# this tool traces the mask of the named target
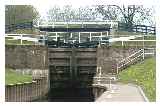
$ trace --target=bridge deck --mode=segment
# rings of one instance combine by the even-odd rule
[[[41,31],[54,32],[101,32],[110,31],[110,28],[60,28],[46,27],[39,27],[40,32]]]

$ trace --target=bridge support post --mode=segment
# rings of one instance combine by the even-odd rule
[[[124,45],[124,41],[122,39],[122,48]]]
[[[92,37],[91,35],[92,33],[90,31],[90,42]]]
[[[23,42],[22,43],[23,39],[22,41],[23,35],[22,34],[20,35],[21,39],[21,46]]]
[[[100,39],[102,42],[102,31],[101,34],[101,39]]]
[[[79,44],[80,42],[80,31],[79,33]]]
[[[56,31],[56,42],[57,40],[58,35]]]

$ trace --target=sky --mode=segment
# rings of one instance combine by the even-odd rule
[[[49,9],[50,8],[54,6],[55,5],[60,5],[58,6],[63,7],[65,5],[72,5],[73,8],[76,8],[81,6],[92,5],[120,5],[124,4],[125,5],[134,5],[132,4],[139,5],[143,5],[147,7],[151,7],[152,5],[156,5],[158,1],[159,0],[5,0],[4,4],[17,4],[21,5],[22,4],[26,4],[26,5],[28,4],[33,5],[36,9],[37,7],[37,9],[41,15],[46,15],[46,13]]]
[[[101,5],[106,5],[110,4],[114,5],[112,4],[120,5],[124,4],[126,5],[131,4],[144,5],[146,7],[152,7],[154,5],[154,1],[153,3],[154,0],[152,2],[150,2],[148,1],[150,0],[146,0],[147,1],[149,2],[144,2],[140,2],[141,0],[134,0],[134,2],[131,1],[133,0],[109,0],[111,1],[103,0],[55,0],[57,1],[53,0],[39,0],[39,2],[35,3],[33,3],[33,5],[39,12],[42,16],[46,15],[46,12],[55,5],[57,5],[61,7],[63,7],[65,5],[72,5],[73,8],[76,8],[85,6],[98,5],[98,4]],[[143,1],[145,1],[143,0],[142,0]]]
[[[112,4],[116,5],[114,4],[119,5],[134,5],[132,4],[139,5],[143,5],[145,7],[153,8],[154,6],[152,5],[155,5],[153,1],[151,2],[150,2],[147,0],[149,2],[141,2],[141,0],[138,0],[138,3],[137,0],[133,0],[135,1],[133,2],[130,0],[127,1],[123,0],[115,0],[120,2],[112,2],[112,0],[109,1],[111,2],[104,2],[108,0],[103,1],[105,0],[56,0],[58,1],[52,0],[45,0],[47,2],[44,2],[44,0],[38,0],[40,1],[36,3],[31,3],[39,12],[42,17],[42,18],[47,19],[46,17],[47,15],[47,11],[56,5],[60,6],[58,7],[63,7],[65,5],[72,5],[72,8],[77,8],[86,6],[99,5],[110,5],[108,4],[112,5],[110,4],[114,5]],[[150,23],[145,23],[146,25],[150,25]],[[154,20],[154,18],[151,19]]]

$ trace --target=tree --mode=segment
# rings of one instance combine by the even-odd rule
[[[127,31],[132,31],[132,27],[133,25],[139,23],[137,24],[141,24],[145,21],[143,20],[151,21],[152,13],[153,12],[151,8],[145,8],[141,5],[129,5],[125,6],[125,5],[120,6],[116,5],[98,5],[97,7],[97,11],[101,14],[102,14],[104,18],[102,19],[111,19],[118,20],[125,24],[125,29],[129,30]]]
[[[117,12],[118,14],[117,8],[114,7],[110,5],[97,5],[96,7],[96,11],[102,15],[103,16],[102,19],[105,20],[117,20],[118,16]]]
[[[60,21],[82,21],[95,20],[97,15],[95,9],[93,7],[85,6],[87,7],[72,8],[72,6],[70,5],[66,5],[62,8],[58,7],[59,6],[54,6],[53,8],[49,10],[47,14],[48,14],[48,20],[49,22]]]
[[[35,19],[39,18],[39,14],[33,6],[29,5],[6,5],[5,8],[5,24],[7,25],[21,23],[26,22],[30,22],[34,20]]]

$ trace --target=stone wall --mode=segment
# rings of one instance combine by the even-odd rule
[[[6,45],[5,48],[5,63],[6,67],[16,69],[48,69],[48,58],[47,47],[43,46],[33,45]]]

